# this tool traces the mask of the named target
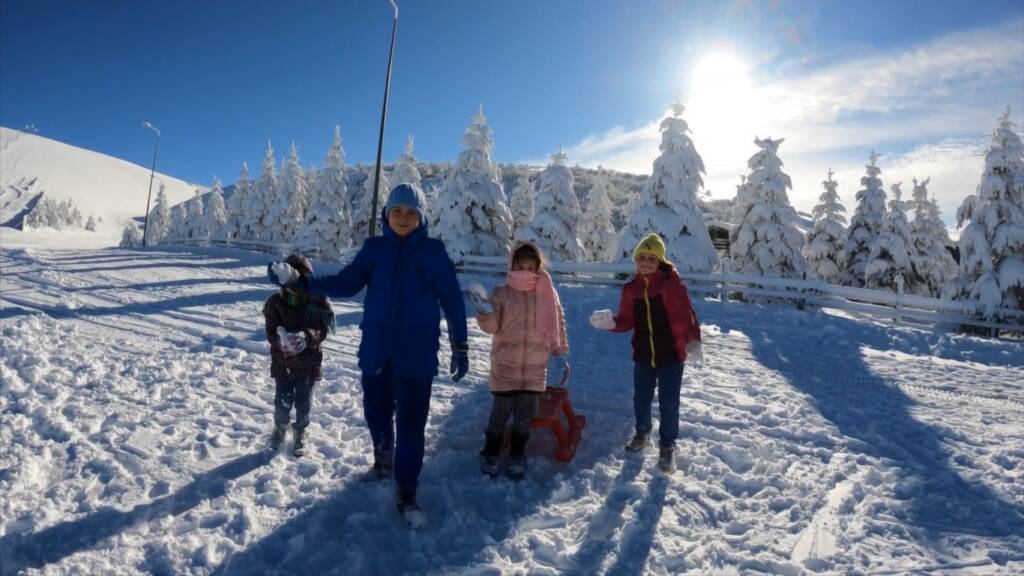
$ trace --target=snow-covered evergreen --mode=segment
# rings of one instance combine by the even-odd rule
[[[96,221],[93,215],[90,214],[85,225],[85,230],[96,232]]]
[[[529,223],[533,218],[535,214],[535,195],[533,186],[528,176],[524,174],[518,178],[511,194],[510,210],[513,218],[513,230],[517,236]]]
[[[977,193],[968,197],[958,212],[958,227],[968,222],[960,237],[960,275],[952,292],[959,298],[977,301],[987,317],[998,317],[995,308],[1024,309],[1024,145],[1009,118],[1010,112],[1008,108],[999,118],[989,147],[986,152],[985,163]]]
[[[121,241],[118,247],[132,249],[142,247],[142,233],[138,227],[134,222],[129,222],[129,224],[124,227]]]
[[[274,219],[284,212],[278,206],[278,186],[275,168],[276,162],[271,142],[268,138],[267,147],[261,169],[261,174],[255,185],[253,199],[251,203],[250,219],[253,223],[254,239],[267,241],[274,238],[273,230],[277,224]]]
[[[843,257],[844,267],[844,283],[861,288],[865,282],[865,271],[872,247],[880,234],[886,214],[886,198],[880,177],[881,171],[877,164],[877,155],[873,150],[870,156],[870,164],[866,166],[867,174],[861,178],[861,185],[865,187],[856,193],[857,206],[846,233],[846,243]]]
[[[70,228],[82,228],[82,216],[80,210],[75,206],[70,198],[58,201],[44,194],[42,197],[23,219],[22,228],[53,228],[59,230]]]
[[[248,172],[247,163],[243,161],[239,177],[235,183],[234,190],[228,202],[227,211],[227,221],[225,225],[225,237],[228,241],[235,240],[254,240],[254,226],[253,215],[250,204],[254,202],[255,198]]]
[[[352,225],[349,210],[344,155],[339,126],[335,126],[334,141],[325,158],[325,167],[320,172],[307,214],[306,222],[303,232],[299,237],[298,244],[302,247],[316,248],[322,258],[333,260],[339,259],[341,251],[349,246]]]
[[[300,163],[296,146],[293,142],[282,172],[282,176],[279,186],[277,209],[274,211],[280,216],[274,220],[274,238],[276,243],[283,244],[290,244],[296,239],[306,220],[306,212],[309,200],[306,185],[305,175]]]
[[[169,202],[166,195],[165,189],[165,185],[161,180],[155,203],[149,215],[146,233],[146,245],[151,246],[159,244],[167,237],[170,230],[171,222],[171,216]]]
[[[210,238],[220,240],[225,239],[226,235],[226,231],[225,227],[227,219],[225,204],[223,197],[223,192],[222,185],[219,179],[215,178],[208,201],[208,205],[205,212],[207,229]]]
[[[895,183],[890,186],[892,194],[887,212],[878,236],[872,245],[865,269],[865,286],[874,289],[897,291],[897,276],[903,276],[903,288],[906,294],[920,293],[922,281],[914,273],[910,255],[911,251],[910,225],[905,214],[906,203],[902,201],[901,183]]]
[[[540,187],[536,200],[536,214],[527,226],[519,233],[519,238],[533,241],[543,249],[549,259],[559,261],[579,261],[583,259],[584,249],[579,238],[579,231],[581,216],[579,204],[573,188],[574,180],[571,171],[565,164],[566,156],[560,152],[551,156],[551,163],[540,174]]]
[[[176,205],[170,210],[171,218],[167,233],[165,238],[176,239],[183,239],[188,237],[189,230],[187,210],[186,207],[187,202],[183,202]]]
[[[612,204],[608,194],[608,181],[600,174],[594,180],[588,195],[586,210],[581,223],[582,232],[581,237],[587,259],[592,261],[607,262],[615,259],[617,247],[614,227],[611,220]]]
[[[845,244],[845,208],[841,202],[837,191],[838,183],[832,178],[834,173],[830,168],[827,174],[827,179],[823,181],[824,191],[819,197],[819,202],[813,209],[815,224],[807,236],[801,252],[811,269],[818,278],[830,283],[840,283],[842,257]]]
[[[687,135],[688,126],[681,116],[685,108],[678,103],[673,106],[673,115],[663,120],[660,126],[662,140],[660,145],[661,155],[654,161],[652,174],[645,184],[621,235],[617,252],[621,258],[630,258],[634,248],[641,238],[652,232],[658,232],[666,241],[668,258],[683,272],[712,272],[718,261],[698,201],[698,193],[702,186],[703,161],[695,149],[691,138]]]
[[[919,282],[915,288],[918,295],[940,298],[946,285],[956,277],[957,265],[946,247],[950,240],[936,201],[928,198],[927,186],[930,179],[919,182],[914,178],[913,203],[916,214],[911,225],[911,262],[916,276]]]
[[[209,236],[209,230],[204,213],[204,204],[199,189],[196,189],[193,198],[188,201],[186,206],[187,214],[187,238],[205,241]]]
[[[761,149],[747,161],[751,171],[744,184],[746,190],[745,201],[739,208],[740,218],[736,226],[730,233],[730,253],[731,268],[739,274],[803,279],[810,270],[801,252],[804,242],[803,236],[794,224],[796,213],[790,204],[786,190],[792,186],[790,177],[782,171],[782,160],[777,156],[778,147],[785,139],[772,140],[755,138],[754,143]]]
[[[373,212],[374,186],[376,165],[370,167],[367,177],[363,181],[357,195],[353,198],[352,211],[352,242],[354,246],[361,246],[368,236],[370,219]],[[381,234],[383,229],[382,212],[386,199],[391,187],[387,173],[382,167],[380,173],[380,183],[377,191],[376,234]]]
[[[436,211],[437,221],[433,231],[436,236],[444,241],[449,254],[456,260],[467,254],[494,256],[506,255],[512,236],[512,217],[507,205],[497,169],[492,159],[494,145],[492,131],[487,125],[482,106],[463,134],[464,149],[448,172],[439,197]]]

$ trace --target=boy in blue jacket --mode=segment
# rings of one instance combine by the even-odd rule
[[[433,378],[437,375],[441,308],[446,316],[452,352],[451,374],[456,382],[468,371],[468,339],[464,304],[454,267],[441,240],[427,237],[424,200],[419,192],[407,184],[400,184],[391,191],[383,211],[383,234],[367,239],[350,264],[334,275],[322,277],[304,277],[284,262],[268,265],[268,277],[280,285],[305,284],[310,293],[336,297],[352,297],[366,287],[361,341],[358,354],[362,380],[364,414],[374,445],[374,465],[363,479],[374,480],[395,476],[397,508],[405,516],[421,513],[415,499],[424,453],[424,438]]]

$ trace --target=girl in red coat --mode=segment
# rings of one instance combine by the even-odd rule
[[[660,412],[658,467],[667,472],[674,470],[673,448],[678,435],[680,395],[684,363],[688,358],[696,362],[701,360],[700,326],[684,284],[674,266],[666,260],[666,246],[657,234],[652,233],[641,240],[633,252],[637,273],[623,288],[618,314],[613,315],[610,310],[595,311],[591,317],[591,324],[596,328],[619,332],[633,331],[634,391],[635,435],[625,446],[626,452],[640,452],[648,446],[652,427],[652,404],[655,388],[658,392]]]

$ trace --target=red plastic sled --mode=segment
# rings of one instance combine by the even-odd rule
[[[558,445],[553,454],[555,460],[562,462],[568,462],[573,459],[582,436],[582,432],[586,424],[586,417],[576,413],[573,409],[569,396],[568,382],[570,374],[570,370],[567,365],[559,386],[547,386],[540,398],[538,416],[530,421],[530,428],[549,428],[555,436]],[[506,440],[510,437],[507,430]]]

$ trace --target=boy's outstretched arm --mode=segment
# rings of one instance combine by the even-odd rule
[[[437,257],[441,264],[438,275],[438,297],[441,307],[445,314],[450,341],[457,344],[468,343],[468,334],[465,304],[453,263],[442,247]]]
[[[308,283],[307,289],[312,293],[331,297],[344,298],[355,296],[365,287],[369,279],[370,267],[370,260],[366,242],[358,252],[353,261],[335,274],[321,277],[304,277],[300,282],[304,281]]]

